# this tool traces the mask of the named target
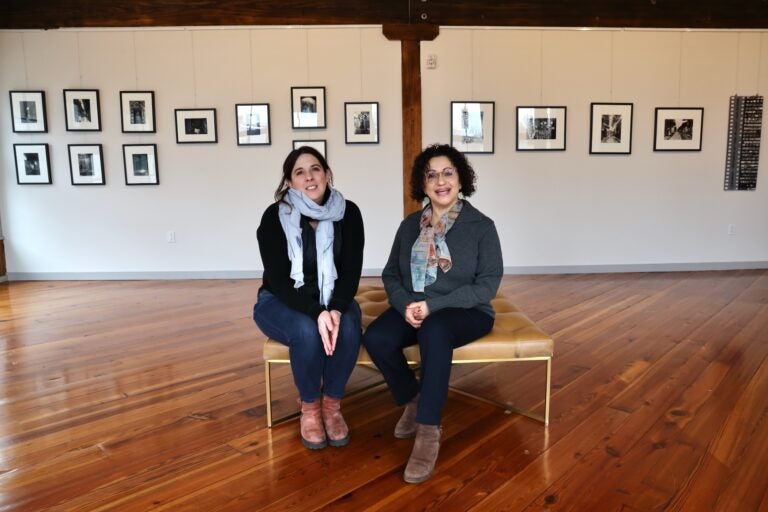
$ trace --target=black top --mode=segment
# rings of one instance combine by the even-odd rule
[[[309,223],[309,218],[301,216],[303,259],[304,285],[298,289],[294,287],[295,282],[290,276],[291,263],[287,251],[287,241],[279,219],[278,211],[279,203],[275,202],[264,211],[257,233],[260,253],[264,267],[263,288],[269,291],[290,307],[316,319],[325,308],[319,303],[319,291],[317,283],[317,262],[314,230]],[[357,291],[361,274],[364,242],[364,228],[360,210],[353,202],[346,200],[345,214],[342,220],[334,222],[334,260],[338,276],[327,309],[346,312]]]

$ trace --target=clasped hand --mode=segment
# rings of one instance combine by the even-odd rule
[[[414,328],[418,329],[429,314],[430,313],[426,301],[420,301],[418,302],[414,302],[407,305],[405,311],[405,320]]]
[[[333,310],[329,311],[322,311],[317,320],[318,329],[326,355],[331,356],[334,352],[338,336],[341,319],[341,313],[337,310]]]

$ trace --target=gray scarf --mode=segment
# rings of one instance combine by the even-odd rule
[[[291,262],[291,269],[290,276],[295,282],[294,287],[299,288],[304,285],[302,239],[300,221],[302,214],[319,222],[315,231],[317,257],[318,285],[321,305],[327,306],[332,294],[337,274],[334,262],[333,251],[334,230],[332,222],[341,220],[344,216],[346,204],[345,200],[341,193],[330,187],[330,194],[325,204],[320,205],[302,193],[290,187],[283,200],[279,204],[279,218],[287,240],[288,255]]]

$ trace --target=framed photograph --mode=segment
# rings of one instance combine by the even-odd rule
[[[347,144],[375,144],[379,143],[379,119],[378,114],[379,106],[378,102],[345,102],[345,140]]]
[[[495,102],[469,102],[451,101],[451,145],[460,151],[466,153],[494,153],[494,126]]]
[[[155,118],[154,91],[120,91],[120,98],[122,129],[122,133],[156,133]]]
[[[656,107],[655,114],[654,151],[700,151],[702,143],[703,113],[704,108],[668,108]]]
[[[159,185],[159,180],[157,157],[157,144],[124,144],[123,148],[125,179],[126,185]]]
[[[238,145],[271,145],[271,132],[269,104],[263,104],[236,104],[236,119],[237,141]]]
[[[293,140],[293,149],[297,149],[303,146],[309,146],[315,148],[319,152],[327,159],[326,144],[326,140]]]
[[[590,126],[590,154],[631,154],[633,103],[591,103]]]
[[[50,164],[50,159],[48,149],[48,144],[13,144],[14,150],[16,166],[17,182],[19,185],[30,184],[52,184],[52,179]]]
[[[99,91],[94,89],[68,89],[63,91],[65,112],[66,128],[67,131],[101,131],[100,116]]]
[[[566,150],[566,106],[551,107],[545,106],[518,106],[517,111],[517,151],[532,150]]]
[[[208,108],[206,109],[175,109],[176,129],[176,142],[180,144],[183,143],[217,143],[216,108]]]
[[[10,96],[12,119],[12,126],[13,132],[32,133],[43,133],[47,132],[46,114],[45,107],[45,95],[44,91],[10,91]]]
[[[96,144],[82,145],[80,144],[68,144],[71,178],[72,185],[105,185],[105,180],[102,153],[102,144]]]
[[[295,129],[318,129],[326,127],[325,87],[291,87],[292,107],[292,127]]]

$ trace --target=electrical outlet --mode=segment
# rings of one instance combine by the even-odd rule
[[[430,54],[427,56],[426,63],[426,68],[429,69],[436,69],[437,67],[437,55],[435,54]]]
[[[727,234],[730,236],[736,235],[735,234],[735,225],[733,224],[728,224],[727,230]]]
[[[176,240],[175,231],[169,230],[171,231],[167,231],[167,237],[166,235],[167,243],[176,243]]]

